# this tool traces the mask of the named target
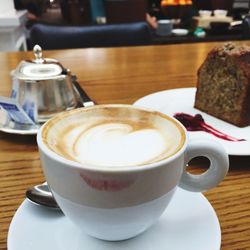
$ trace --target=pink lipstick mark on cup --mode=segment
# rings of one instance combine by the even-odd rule
[[[86,175],[81,173],[80,175],[81,177],[89,187],[102,191],[105,191],[116,192],[124,189],[127,188],[135,182],[132,180],[120,180],[122,181],[116,180],[108,180],[98,179],[94,179]]]
[[[175,118],[181,122],[187,130],[188,131],[203,131],[212,134],[217,137],[221,139],[234,142],[245,141],[247,140],[243,139],[238,139],[236,138],[221,132],[206,123],[205,122],[203,118],[200,114],[197,114],[193,116],[185,113],[183,113],[179,112],[181,113],[176,113],[174,114],[174,118]]]

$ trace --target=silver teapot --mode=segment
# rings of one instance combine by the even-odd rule
[[[78,103],[77,99],[77,95],[74,90],[72,82],[72,76],[69,69],[65,69],[56,59],[43,58],[42,54],[42,50],[40,46],[36,45],[33,50],[35,56],[35,60],[25,60],[20,62],[16,69],[11,72],[12,82],[13,84],[11,97],[15,99],[24,109],[29,116],[37,123],[43,123],[56,114],[63,111],[76,108]]]

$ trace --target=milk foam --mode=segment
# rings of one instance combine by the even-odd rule
[[[60,155],[74,161],[91,166],[120,167],[132,166],[149,164],[166,158],[172,155],[180,149],[184,142],[184,136],[182,131],[174,122],[159,115],[152,113],[148,114],[144,112],[133,110],[130,112],[126,109],[118,109],[111,112],[109,108],[105,114],[103,110],[89,113],[85,112],[77,115],[78,110],[71,112],[74,116],[68,116],[67,119],[63,119],[58,122],[51,121],[51,127],[44,131],[44,137],[51,149]]]
[[[164,153],[167,146],[163,136],[157,130],[152,128],[148,129],[134,130],[133,127],[128,124],[118,123],[111,123],[99,125],[88,130],[81,134],[74,143],[73,153],[72,157],[78,161],[84,163],[90,163],[96,165],[116,166],[135,165],[141,164],[145,162],[153,161],[158,156]],[[70,138],[64,138],[67,140]]]

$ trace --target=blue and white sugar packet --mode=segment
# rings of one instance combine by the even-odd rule
[[[16,100],[17,103],[19,103],[27,115],[36,123],[38,122],[37,103],[36,105],[37,93],[36,86],[35,84],[31,82],[28,84],[27,85],[25,89],[20,89],[20,83],[15,79],[13,80],[12,89],[11,98]],[[22,95],[22,98],[18,98],[18,94],[16,93],[21,92],[21,94],[24,90],[26,94]]]
[[[10,121],[10,117],[8,113],[4,108],[0,106],[0,127],[3,127],[7,125]]]
[[[0,107],[1,107],[6,111],[7,111],[10,118],[14,121],[18,123],[25,124],[30,124],[34,125],[35,123],[24,110],[20,104],[14,99],[6,97],[0,96]]]

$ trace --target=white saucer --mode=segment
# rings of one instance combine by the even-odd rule
[[[115,250],[119,249],[124,250],[161,250],[165,249],[176,250],[220,250],[221,238],[220,226],[215,212],[209,202],[202,194],[188,192],[178,188],[171,203],[157,223],[147,231],[135,238],[129,240],[117,242],[108,242],[99,240],[86,235],[78,229],[60,212],[35,205],[27,200],[24,201],[17,211],[10,225],[8,237],[8,250],[51,250],[78,250],[82,249],[93,250]]]
[[[173,116],[177,112],[182,112],[187,113],[193,115],[198,113],[202,115],[204,119],[207,123],[220,131],[237,138],[241,139],[245,139],[247,141],[235,142],[227,141],[216,137],[212,135],[202,131],[188,132],[191,139],[196,138],[212,138],[219,141],[224,147],[229,155],[250,155],[250,126],[240,128],[209,115],[199,110],[194,108],[194,103],[196,88],[181,88],[177,89],[174,89],[157,92],[144,97],[138,100],[134,103],[136,106],[140,106],[150,108],[164,113]]]
[[[173,35],[178,36],[184,36],[188,35],[189,31],[186,29],[173,29],[172,32]]]
[[[38,131],[41,125],[39,124],[34,125],[20,124],[16,123],[12,121],[2,127],[0,127],[0,131],[6,133],[11,134],[28,135],[33,135],[37,134]]]

